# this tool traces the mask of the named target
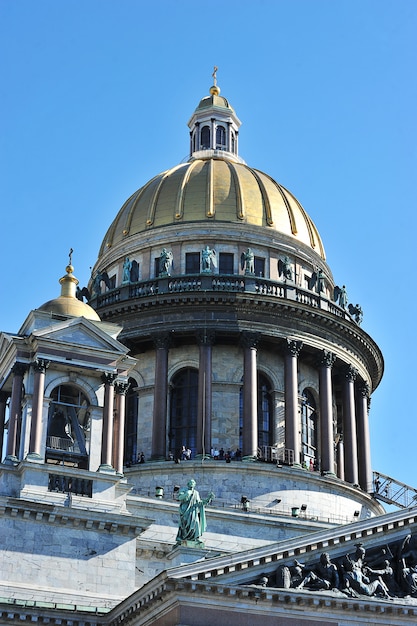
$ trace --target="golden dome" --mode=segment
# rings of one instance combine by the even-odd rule
[[[251,225],[273,229],[308,246],[325,260],[324,248],[318,230],[299,202],[288,190],[264,173],[220,154],[212,155],[213,151],[207,151],[207,158],[193,158],[156,176],[131,196],[122,207],[106,234],[99,255],[103,255],[107,249],[139,233],[170,225],[194,222],[220,222],[244,226]]]
[[[38,310],[65,316],[80,317],[100,322],[100,318],[94,309],[76,297],[76,288],[79,282],[77,278],[73,274],[73,268],[70,263],[66,268],[67,274],[60,279],[61,289],[61,294],[59,297],[49,301],[42,305]]]

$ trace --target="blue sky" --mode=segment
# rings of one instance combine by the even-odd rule
[[[417,4],[414,0],[256,0],[213,0],[209,3],[184,0],[0,0],[0,125],[0,202],[2,221],[0,330],[17,331],[30,310],[60,294],[58,280],[64,273],[70,247],[74,248],[73,263],[81,285],[86,285],[107,227],[126,198],[154,175],[188,157],[188,120],[201,97],[208,94],[213,66],[218,65],[218,84],[243,122],[240,134],[240,155],[253,167],[263,170],[294,193],[318,227],[336,283],[346,285],[351,303],[360,303],[364,311],[363,328],[378,342],[385,356],[385,375],[372,400],[370,416],[373,468],[417,487],[415,464],[417,410],[414,399],[416,341],[415,322],[415,289],[417,130],[416,114]]]

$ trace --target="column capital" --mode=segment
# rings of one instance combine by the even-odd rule
[[[116,377],[117,377],[117,374],[110,372],[106,372],[102,374],[101,379],[103,383],[107,385],[114,386]]]
[[[154,343],[154,347],[157,349],[167,349],[170,347],[171,341],[171,336],[169,332],[160,332],[162,333],[155,334],[151,337]]]
[[[23,376],[27,369],[27,365],[21,362],[17,362],[12,366],[11,370],[13,374],[19,376]]]
[[[120,380],[115,382],[115,388],[116,394],[121,395],[126,395],[130,387],[130,383],[126,381],[120,381]]]
[[[358,374],[358,370],[354,367],[351,365],[347,365],[345,368],[344,373],[345,377],[349,382],[353,382],[355,381]]]
[[[362,397],[367,398],[368,398],[369,401],[370,395],[370,387],[368,383],[366,382],[361,382],[358,386],[358,390]]]
[[[329,367],[327,368],[332,368],[335,362],[336,358],[336,354],[330,351],[324,350],[323,350],[318,360],[320,366]]]
[[[358,391],[362,398],[367,400],[367,411],[369,412],[371,404],[371,394],[370,387],[368,383],[363,381],[358,386]]]
[[[34,367],[35,372],[44,373],[45,373],[50,364],[50,360],[40,358],[36,358],[32,363],[33,369]]]
[[[10,396],[10,392],[4,391],[0,391],[0,403],[6,403]]]
[[[207,330],[203,329],[204,330],[198,330],[196,333],[197,340],[200,346],[201,345],[206,345],[211,346],[214,344],[215,340],[215,331],[211,330]]]
[[[260,334],[258,333],[247,331],[243,331],[241,334],[241,342],[244,348],[257,348],[260,340]]]
[[[300,341],[287,338],[286,343],[286,353],[292,356],[294,356],[298,357],[303,347],[303,342]]]

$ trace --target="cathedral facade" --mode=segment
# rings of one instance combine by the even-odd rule
[[[80,289],[70,255],[58,297],[31,311],[18,333],[0,335],[0,420],[4,454],[0,468],[0,520],[3,530],[0,623],[18,623],[22,620],[80,624],[258,624],[416,623],[417,559],[415,511],[386,514],[377,498],[371,463],[368,415],[371,396],[383,377],[383,359],[380,349],[362,327],[362,309],[348,301],[345,285],[335,284],[318,229],[294,195],[264,172],[248,166],[239,154],[240,120],[214,80],[208,96],[202,98],[189,121],[190,159],[154,177],[128,198],[107,230],[88,285]],[[196,542],[178,539],[178,494],[191,478],[206,497],[207,530]]]

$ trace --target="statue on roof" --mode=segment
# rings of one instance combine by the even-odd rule
[[[363,311],[359,304],[354,305],[350,304],[349,303],[348,308],[349,312],[355,320],[358,325],[360,325],[363,319]]]
[[[207,244],[202,251],[202,272],[209,273],[212,269],[212,265],[215,269],[217,266],[217,258],[215,249],[211,249]]]
[[[242,252],[241,257],[241,266],[243,270],[244,268],[245,275],[253,275],[255,271],[254,268],[254,254],[251,248],[247,248],[246,252]]]
[[[339,307],[340,306],[345,309],[348,301],[347,292],[344,284],[342,287],[336,286],[334,289],[334,301],[339,303]]]
[[[170,276],[171,269],[173,264],[173,256],[172,251],[169,251],[164,247],[160,255],[159,264],[159,276]]]
[[[132,263],[129,258],[130,257],[126,257],[124,261],[123,266],[122,283],[124,284],[129,283],[131,279],[131,275]]]
[[[214,495],[211,491],[206,499],[201,499],[198,491],[195,489],[196,483],[194,479],[190,479],[185,487],[180,489],[177,496],[180,503],[180,521],[176,541],[179,545],[184,542],[190,545],[194,545],[198,546],[203,544],[200,538],[206,529],[205,505],[209,504],[214,499]]]
[[[278,273],[281,278],[281,275],[284,279],[289,280],[293,280],[293,278],[290,260],[288,256],[284,256],[284,258],[278,260]]]

